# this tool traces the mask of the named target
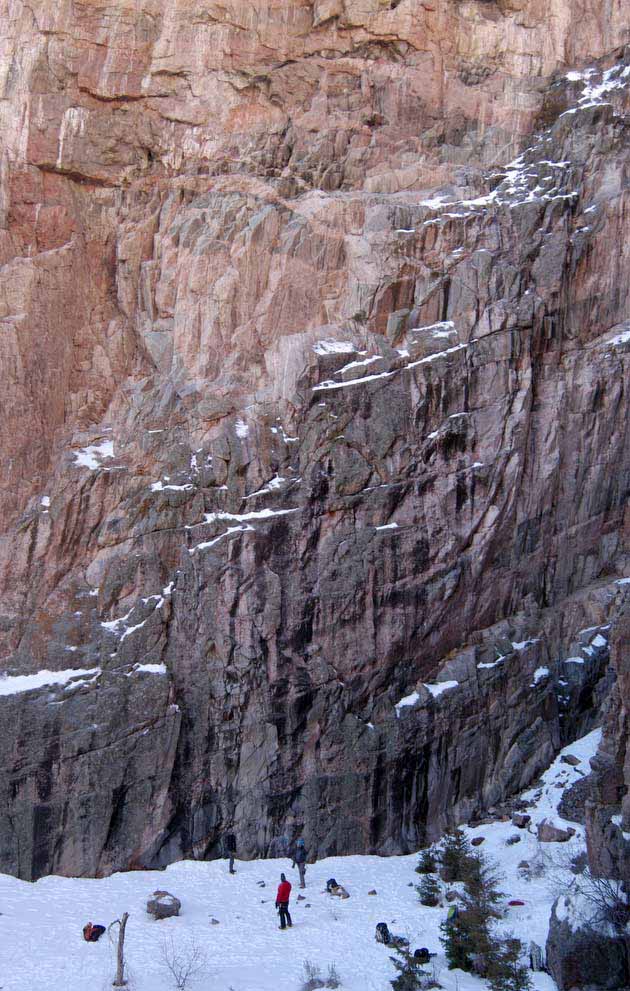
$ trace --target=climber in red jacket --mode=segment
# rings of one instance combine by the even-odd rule
[[[276,900],[276,907],[279,913],[280,919],[280,929],[284,930],[287,926],[292,928],[292,922],[288,906],[292,886],[287,880],[285,874],[281,872],[281,882],[278,886]]]

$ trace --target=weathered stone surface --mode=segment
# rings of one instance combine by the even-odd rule
[[[592,774],[580,779],[564,791],[558,805],[558,814],[564,819],[583,824],[586,822],[586,803],[592,796],[593,783]]]
[[[570,897],[564,896],[556,900],[552,909],[549,932],[546,947],[546,966],[560,991],[589,990],[604,988],[613,991],[624,991],[630,982],[630,974],[628,967],[627,949],[623,938],[607,936],[595,931],[575,918]]]
[[[203,4],[150,0],[26,5],[0,0],[0,134],[0,375],[5,413],[0,423],[0,657],[9,676],[75,669],[95,672],[87,684],[0,695],[0,868],[31,878],[50,872],[89,874],[218,854],[224,832],[236,831],[242,856],[266,854],[285,836],[303,835],[312,854],[410,850],[451,822],[480,814],[530,782],[564,743],[588,729],[610,687],[607,642],[615,578],[628,574],[627,499],[630,488],[627,401],[630,259],[626,233],[628,185],[627,5],[523,1],[383,5],[376,0]],[[597,97],[566,70],[602,58],[587,80],[609,86]]]
[[[158,890],[153,893],[153,897],[147,901],[147,913],[151,915],[157,920],[179,916],[181,908],[181,902],[177,897],[166,891]]]
[[[537,831],[538,841],[546,843],[551,843],[555,842],[562,843],[567,842],[575,832],[574,830],[560,828],[545,819],[538,826]]]
[[[513,825],[520,829],[523,829],[527,827],[531,821],[531,816],[528,814],[515,812],[512,816],[512,821]]]
[[[617,597],[617,614],[612,633],[612,658],[617,680],[607,705],[602,744],[592,764],[593,768],[591,792],[585,803],[589,860],[594,873],[630,882],[630,834],[628,792],[630,781],[630,753],[628,745],[630,737],[627,706],[630,688],[630,600],[626,584],[621,584]]]

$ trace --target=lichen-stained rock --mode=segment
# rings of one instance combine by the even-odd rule
[[[629,573],[626,508],[630,479],[626,385],[630,334],[627,206],[630,15],[625,4],[454,1],[226,3],[109,0],[31,4],[0,0],[0,384],[4,401],[0,430],[0,657],[10,679],[69,670],[100,672],[84,685],[2,692],[0,868],[33,878],[49,871],[86,874],[218,853],[223,832],[235,831],[243,856],[265,853],[297,829],[314,853],[405,850],[529,783],[559,746],[592,727],[613,680],[607,658],[616,579]]]

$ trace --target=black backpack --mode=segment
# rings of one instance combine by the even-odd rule
[[[391,938],[387,923],[381,922],[376,925],[376,930],[375,937],[376,941],[384,944],[389,945]]]
[[[338,886],[336,879],[332,878],[329,878],[326,884],[326,890],[329,894],[333,888],[337,888]]]

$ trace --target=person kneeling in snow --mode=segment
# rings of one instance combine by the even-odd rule
[[[276,900],[276,907],[279,913],[280,921],[280,929],[284,930],[287,926],[292,928],[292,922],[288,906],[292,886],[287,880],[285,874],[281,872],[281,882],[278,886]]]

